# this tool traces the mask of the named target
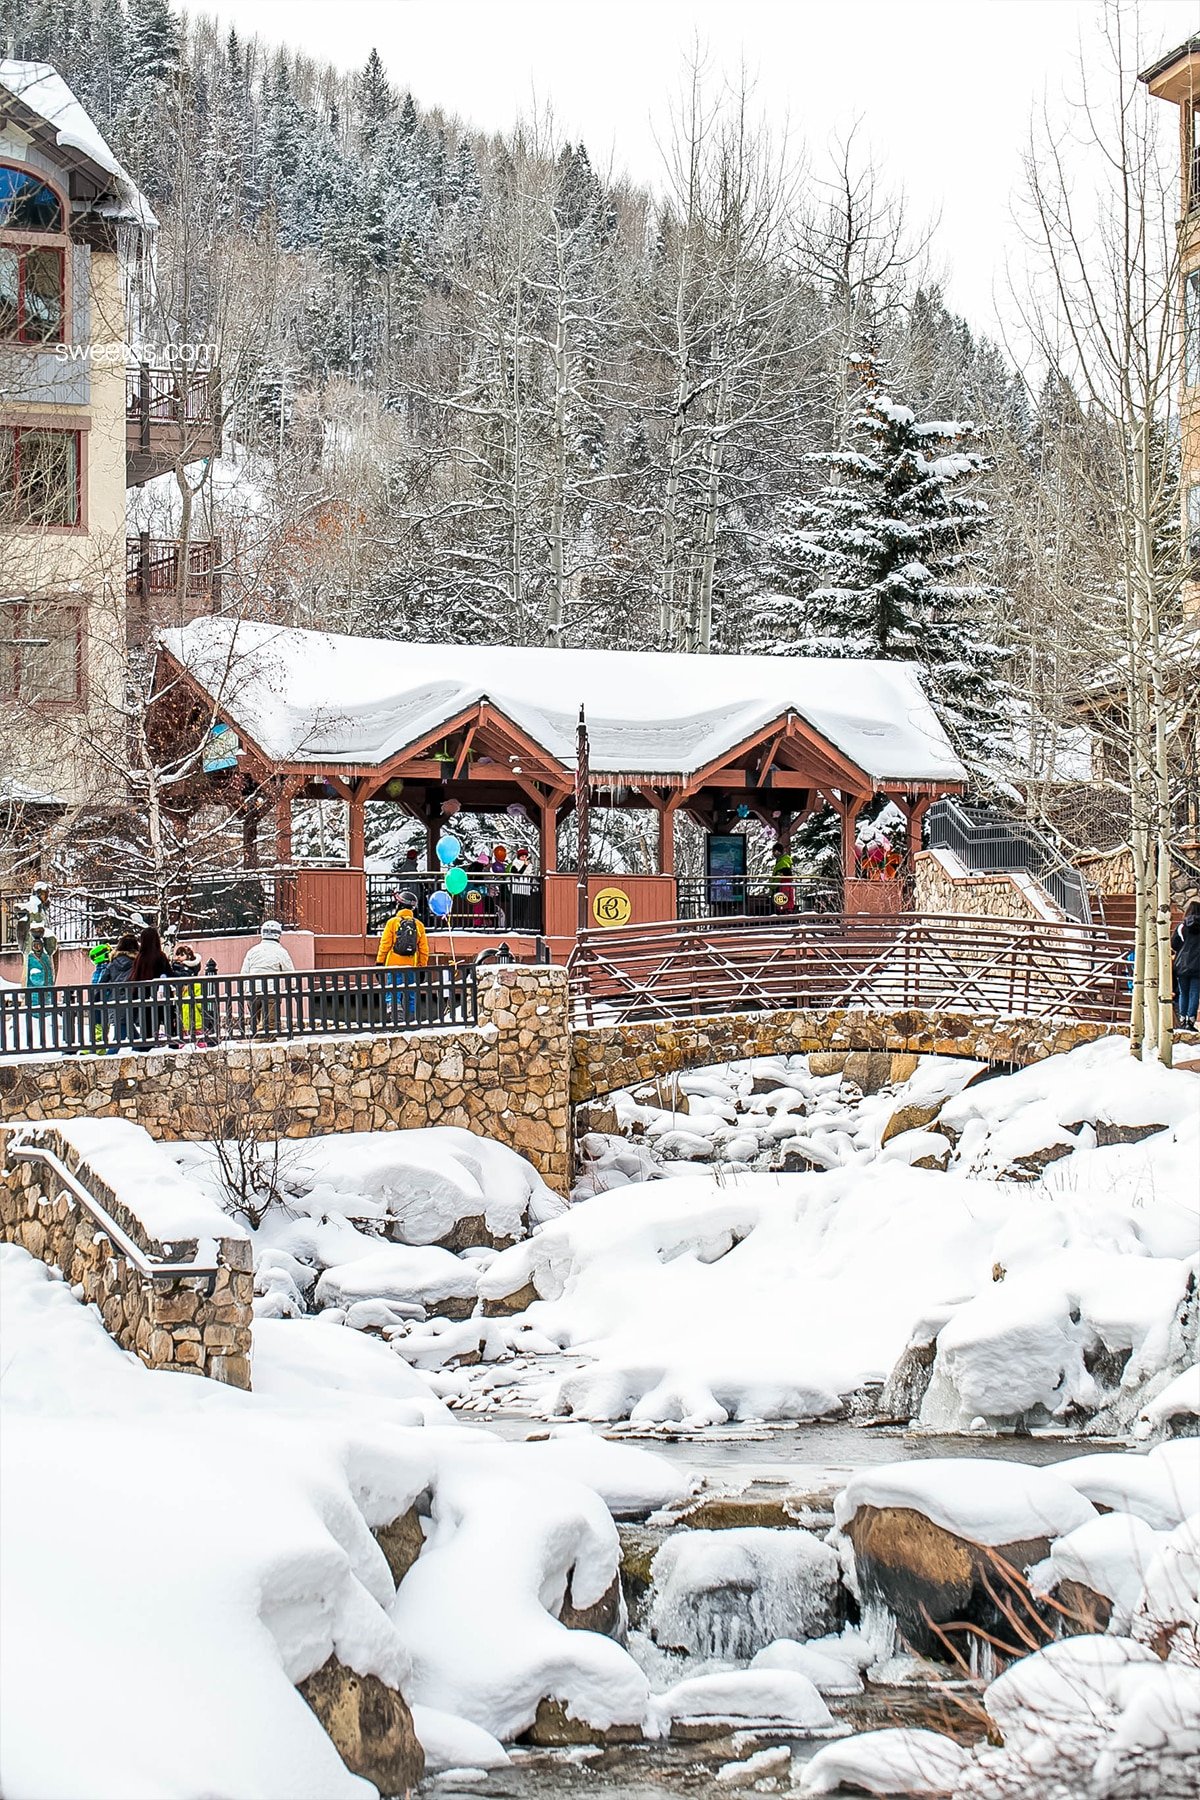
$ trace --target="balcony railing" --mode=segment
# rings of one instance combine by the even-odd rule
[[[233,873],[228,876],[202,877],[186,883],[174,882],[161,892],[148,885],[131,884],[51,895],[48,910],[51,930],[63,948],[113,941],[122,932],[151,924],[178,937],[221,937],[255,932],[264,919],[275,918],[287,928],[295,923],[295,877],[288,873]],[[15,949],[19,941],[19,913],[26,896],[0,895],[0,949]]]
[[[371,874],[367,876],[367,932],[378,936],[387,920],[396,912],[400,893],[411,892],[417,897],[416,914],[428,928],[486,932],[540,933],[544,928],[542,881],[536,876],[473,872],[467,869],[468,886],[464,893],[455,897],[447,921],[433,918],[428,907],[429,896],[442,885],[442,876],[427,873]]]
[[[141,364],[126,373],[126,437],[127,485],[136,486],[176,467],[220,453],[220,405],[219,382],[215,371],[184,371]]]
[[[204,613],[219,611],[221,599],[221,548],[219,539],[184,543],[143,534],[127,538],[126,590],[127,600],[127,633],[130,646],[145,644],[156,630],[185,623]]]

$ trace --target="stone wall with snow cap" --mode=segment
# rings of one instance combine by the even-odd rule
[[[151,1368],[206,1375],[238,1387],[249,1388],[253,1283],[251,1243],[243,1228],[220,1211],[139,1125],[123,1119],[83,1120],[38,1128],[32,1140],[59,1158],[117,1226],[154,1262],[193,1261],[217,1265],[215,1278],[182,1277],[169,1281],[149,1278],[47,1165],[10,1155],[16,1129],[0,1129],[0,1239],[18,1244],[60,1272],[81,1300],[96,1306],[111,1337]]]
[[[221,1096],[269,1131],[282,1109],[288,1137],[454,1125],[495,1139],[521,1153],[556,1192],[565,1193],[569,1178],[569,1042],[565,970],[547,965],[500,965],[478,972],[478,1025],[382,1034],[230,1043],[210,1048],[98,1057],[29,1056],[0,1061],[0,1121],[119,1117],[137,1122],[158,1140],[205,1140],[214,1136],[212,1067],[219,1059]]]

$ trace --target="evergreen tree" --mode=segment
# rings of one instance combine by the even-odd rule
[[[923,422],[876,385],[868,385],[852,428],[861,447],[820,457],[834,478],[814,498],[791,501],[777,539],[781,594],[762,610],[757,648],[771,653],[914,660],[923,664],[928,691],[963,760],[982,775],[995,774],[1009,711],[1006,687],[998,673],[1005,651],[992,641],[984,620],[997,614],[1003,595],[996,585],[972,578],[989,512],[986,502],[961,488],[988,466],[982,454],[967,447],[975,435],[973,425],[949,421]]]

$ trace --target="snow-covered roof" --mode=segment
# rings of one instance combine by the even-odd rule
[[[228,720],[245,732],[272,761],[378,766],[485,699],[564,766],[574,767],[578,708],[586,707],[591,768],[598,773],[687,778],[790,712],[802,719],[875,782],[960,783],[967,778],[910,662],[673,654],[412,643],[338,636],[209,616],[161,635],[160,644],[201,684]]]
[[[92,119],[57,71],[50,64],[13,60],[0,60],[0,85],[54,131],[56,143],[65,150],[76,152],[112,181],[113,189],[121,203],[120,208],[101,207],[107,216],[129,216],[150,229],[157,223],[149,204],[118,161]]]

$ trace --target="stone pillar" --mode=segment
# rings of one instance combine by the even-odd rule
[[[504,1141],[527,1157],[550,1186],[565,1194],[570,1180],[570,1048],[566,970],[552,965],[498,965],[480,971],[478,982],[478,1025],[495,1028],[495,1084],[483,1096],[484,1107],[476,1127]]]

